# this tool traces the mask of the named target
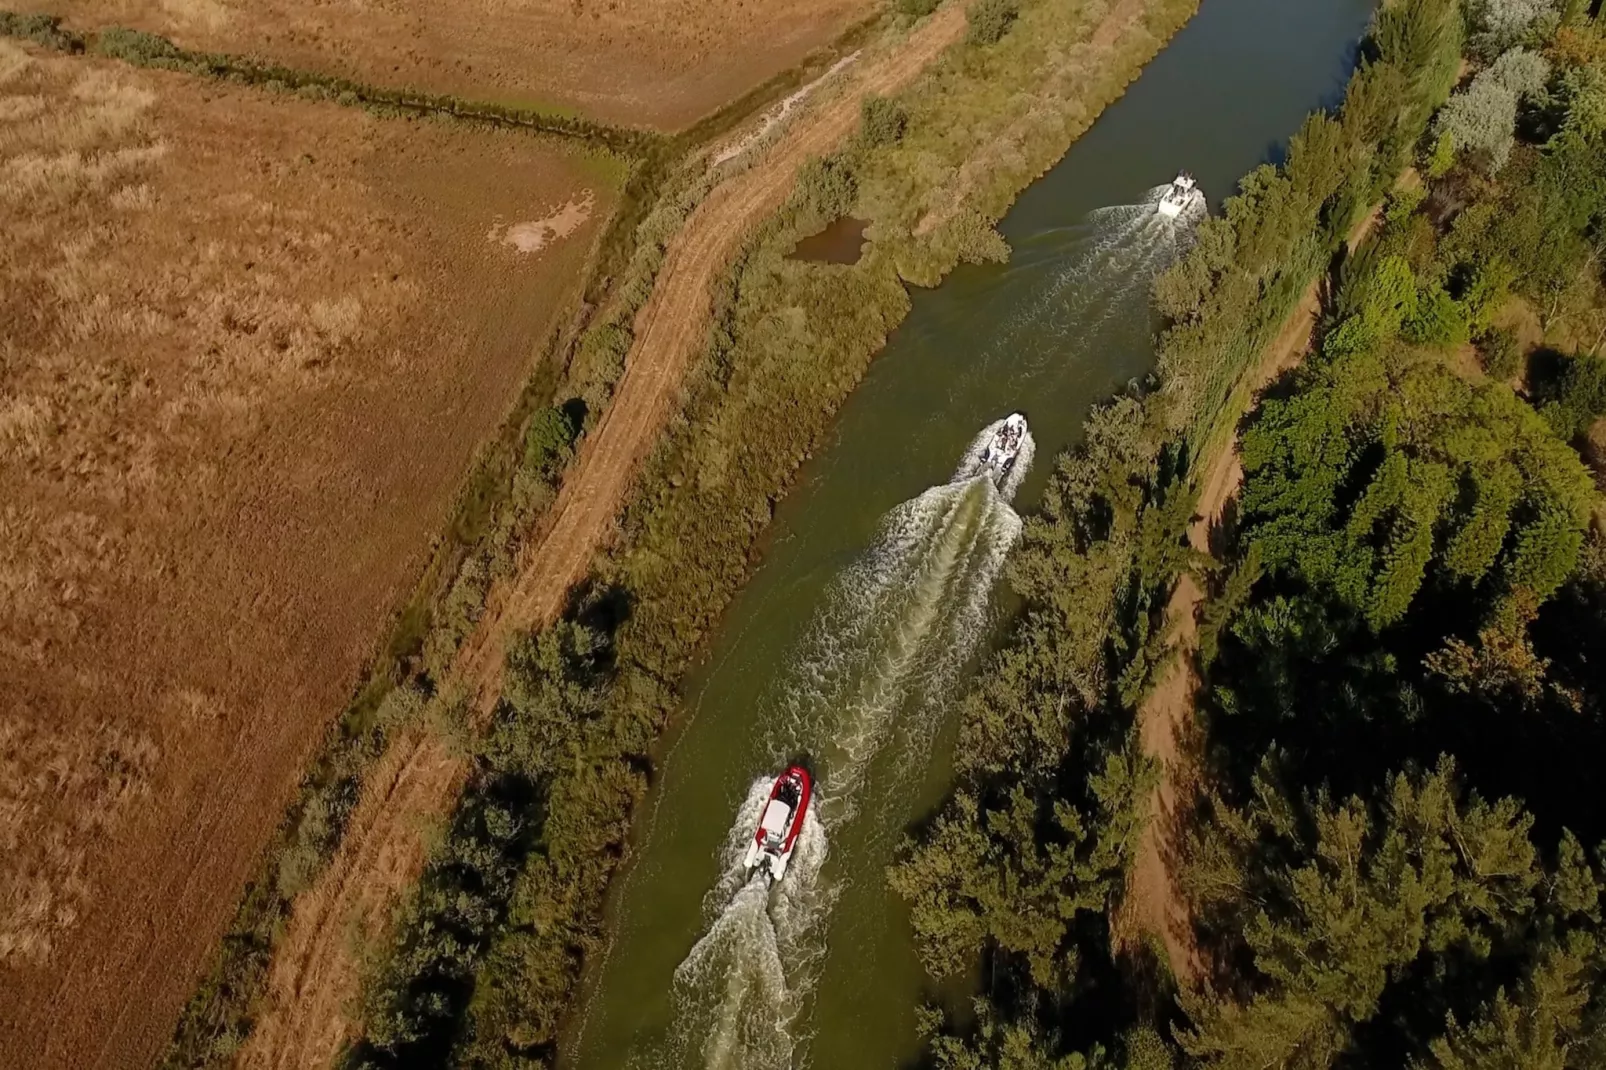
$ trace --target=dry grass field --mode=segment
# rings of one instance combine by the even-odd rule
[[[880,6],[876,0],[454,0],[57,0],[13,0],[23,12],[55,14],[82,30],[115,24],[162,34],[188,48],[236,53],[376,84],[575,112],[611,124],[670,130],[683,128],[789,67]]]
[[[149,1066],[162,1047],[299,776],[445,521],[475,450],[508,412],[552,323],[574,297],[622,179],[620,164],[578,155],[521,133],[370,116],[360,111],[0,43],[0,526],[0,1054],[0,1066]]]

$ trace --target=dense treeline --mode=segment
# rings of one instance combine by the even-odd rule
[[[1350,1065],[1585,1068],[1606,1064],[1602,850],[1606,824],[1591,785],[1606,741],[1595,655],[1603,644],[1605,545],[1589,520],[1599,496],[1571,441],[1602,411],[1593,357],[1540,350],[1525,370],[1512,356],[1512,327],[1537,316],[1551,340],[1578,339],[1604,301],[1599,256],[1606,205],[1606,138],[1599,108],[1606,40],[1583,20],[1566,24],[1543,4],[1525,27],[1490,19],[1494,4],[1475,10],[1473,48],[1485,65],[1436,123],[1427,190],[1395,197],[1379,240],[1342,272],[1319,350],[1282,395],[1266,402],[1244,438],[1245,488],[1217,613],[1225,625],[1203,696],[1208,791],[1189,849],[1187,880],[1205,946],[1220,975],[1216,997],[1195,999],[1181,1045],[1203,1067]],[[1529,70],[1518,107],[1487,117],[1495,129],[1462,144],[1460,100],[1487,95],[1488,73]],[[1491,378],[1464,359],[1475,338]]]
[[[963,976],[980,964],[981,989],[971,1007],[931,1013],[930,1063],[943,1068],[1123,1066],[1156,1070],[1182,1059],[1170,1027],[1187,1021],[1166,991],[1165,965],[1141,951],[1118,954],[1110,924],[1144,820],[1154,769],[1140,754],[1133,717],[1161,656],[1160,615],[1178,573],[1196,564],[1181,537],[1193,509],[1194,464],[1232,433],[1243,377],[1358,221],[1393,183],[1454,84],[1463,34],[1456,0],[1403,0],[1381,10],[1338,114],[1313,114],[1293,139],[1284,165],[1262,167],[1247,177],[1222,217],[1203,224],[1195,247],[1157,283],[1156,299],[1172,323],[1161,339],[1157,387],[1141,399],[1121,399],[1091,417],[1084,447],[1061,459],[1010,572],[1026,606],[1008,645],[987,664],[963,707],[955,794],[889,877],[908,900],[920,952],[933,977]]]
[[[630,812],[646,786],[653,742],[675,706],[674,687],[717,614],[748,572],[752,550],[788,481],[909,305],[904,280],[936,281],[960,260],[1003,256],[1004,244],[990,225],[1020,189],[1058,157],[1192,11],[1196,0],[1149,0],[1142,29],[1098,57],[1099,77],[1051,84],[1064,106],[1039,117],[1031,91],[1083,54],[1044,49],[1041,42],[1085,39],[1101,6],[1042,2],[995,6],[1005,14],[941,60],[935,74],[895,100],[867,103],[863,131],[846,149],[807,168],[787,206],[753,235],[715,294],[715,324],[706,352],[691,371],[681,412],[649,462],[623,519],[621,544],[595,571],[564,624],[530,641],[511,659],[493,735],[473,747],[471,780],[448,830],[365,989],[363,1039],[347,1061],[360,1066],[413,1065],[421,1061],[488,1067],[550,1065],[581,965],[600,946],[602,897],[621,855]],[[628,344],[629,316],[610,308],[578,349],[570,381],[582,385],[577,412],[606,397]],[[844,268],[787,259],[797,240],[849,211],[875,219],[870,248],[859,264]],[[925,235],[916,226],[951,191],[951,177],[1005,126],[1015,131],[1010,153],[984,156],[956,213]],[[531,451],[566,451],[567,417],[553,415],[533,427]]]

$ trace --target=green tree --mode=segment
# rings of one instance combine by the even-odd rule
[[[967,9],[968,28],[967,40],[974,44],[985,46],[995,44],[1007,34],[1019,15],[1019,0],[976,0]]]
[[[908,118],[906,110],[894,100],[872,93],[864,98],[861,105],[861,120],[864,140],[870,145],[877,146],[895,143],[902,139],[907,128]]]
[[[547,407],[539,410],[533,415],[526,430],[524,442],[524,467],[545,476],[552,476],[565,465],[570,456],[577,429],[569,413],[561,407]]]
[[[1523,372],[1522,352],[1515,332],[1508,329],[1496,329],[1488,332],[1479,339],[1478,345],[1480,358],[1485,369],[1491,377],[1504,381],[1510,380]]]

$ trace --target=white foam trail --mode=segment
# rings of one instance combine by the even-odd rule
[[[825,953],[825,923],[848,875],[823,876],[830,834],[856,815],[867,794],[884,807],[896,804],[901,778],[917,773],[950,686],[986,632],[992,589],[1022,526],[1008,502],[1031,465],[1034,443],[1028,432],[1002,489],[980,465],[980,455],[1002,420],[979,432],[951,479],[888,513],[873,548],[837,579],[777,694],[757,712],[771,732],[766,744],[776,767],[803,753],[812,758],[816,791],[784,880],[772,888],[763,877],[748,878],[742,867],[746,846],[773,785],[773,773],[753,780],[719,852],[719,875],[703,901],[704,933],[674,973],[676,1024],[668,1058],[636,1065],[669,1066],[703,1065],[713,1070],[786,1070],[801,1039],[799,1025]],[[891,780],[872,794],[863,791],[873,763],[894,741],[911,760],[892,763]]]
[[[721,850],[722,875],[704,899],[706,931],[675,971],[676,1023],[674,1046],[684,1061],[699,1055],[707,1068],[781,1069],[791,1065],[795,1023],[810,990],[825,946],[819,930],[835,895],[818,880],[828,851],[825,828],[811,805],[783,881],[772,888],[764,876],[747,877],[742,865],[745,849],[774,782],[769,776],[753,781]]]
[[[1168,185],[1149,189],[1140,203],[1100,208],[1088,214],[1084,223],[1085,235],[1070,251],[1061,269],[1047,279],[1032,298],[1021,303],[1005,318],[978,362],[978,369],[990,370],[1004,364],[1032,373],[1094,341],[1113,319],[1147,316],[1147,294],[1155,278],[1191,245],[1198,227],[1209,211],[1204,194],[1196,194],[1178,218],[1166,219],[1156,209]]]

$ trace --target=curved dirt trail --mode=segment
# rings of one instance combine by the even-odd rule
[[[313,890],[298,897],[291,927],[272,964],[264,1009],[234,1065],[250,1069],[330,1067],[349,1035],[344,1003],[358,991],[359,971],[352,944],[361,938],[355,927],[382,923],[390,895],[415,877],[424,852],[426,806],[447,795],[458,782],[462,764],[427,728],[416,728],[388,749],[371,772],[336,857]],[[393,814],[419,814],[421,820],[403,825],[387,819]]]
[[[651,296],[636,320],[636,336],[615,396],[593,434],[589,435],[550,512],[545,534],[524,551],[512,581],[491,593],[485,619],[458,661],[458,678],[472,688],[483,711],[496,701],[508,637],[554,619],[609,537],[637,466],[656,440],[673,409],[685,369],[707,338],[713,285],[751,228],[786,200],[798,169],[810,158],[831,152],[858,127],[861,101],[868,94],[892,94],[907,85],[966,30],[965,5],[951,2],[920,25],[898,46],[844,71],[834,96],[799,116],[763,160],[712,190],[673,239]],[[418,731],[398,742],[384,755],[352,816],[335,858],[314,888],[298,897],[288,934],[273,958],[264,1008],[235,1065],[252,1070],[297,1070],[327,1067],[355,1031],[349,1012],[361,985],[355,944],[358,932],[371,938],[384,926],[389,905],[422,871],[426,825],[448,811],[466,773],[466,763],[434,732]]]
[[[1173,659],[1139,709],[1137,720],[1143,751],[1161,763],[1161,778],[1150,798],[1150,818],[1143,831],[1115,926],[1117,943],[1131,948],[1145,932],[1161,939],[1171,973],[1183,988],[1194,988],[1205,975],[1188,908],[1177,882],[1177,834],[1184,815],[1177,800],[1192,796],[1196,757],[1186,738],[1192,724],[1195,696],[1201,684],[1194,658],[1197,647],[1197,612],[1205,594],[1192,574],[1182,574],[1165,611],[1165,626],[1172,637]],[[1233,422],[1253,409],[1262,391],[1279,376],[1297,365],[1309,349],[1321,307],[1322,277],[1312,283],[1278,335],[1238,385],[1243,402]],[[1190,548],[1203,553],[1211,552],[1211,535],[1221,522],[1229,502],[1236,497],[1244,476],[1236,427],[1221,449],[1211,458],[1187,535]],[[1373,230],[1381,214],[1376,208],[1352,228],[1346,242],[1352,252]],[[1408,171],[1400,182],[1413,182],[1415,173]]]

